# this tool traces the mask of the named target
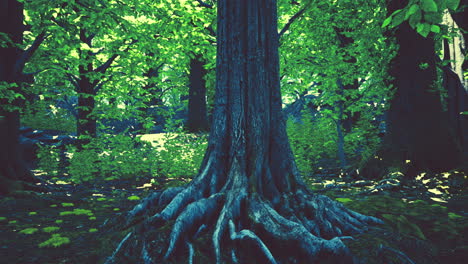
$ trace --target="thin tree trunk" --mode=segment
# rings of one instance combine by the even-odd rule
[[[79,65],[79,73],[77,89],[78,98],[77,115],[77,135],[78,137],[82,136],[94,138],[97,134],[97,119],[93,116],[93,112],[95,105],[95,97],[96,95],[95,86],[88,76],[94,72],[92,63],[89,61],[91,56],[89,51],[85,51],[79,50],[80,59],[85,63]],[[82,29],[80,31],[80,41],[85,44],[91,47],[92,43],[91,44],[92,39],[87,36],[86,30]],[[80,146],[89,142],[89,138],[85,139],[80,139],[79,144]]]

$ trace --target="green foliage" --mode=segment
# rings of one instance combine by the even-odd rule
[[[53,146],[41,145],[39,143],[37,152],[38,164],[37,162],[38,169],[43,171],[49,176],[58,176],[60,167],[60,150],[55,146]]]
[[[6,222],[7,220],[7,218],[5,217],[0,217],[0,222]]]
[[[136,196],[137,195],[134,195],[127,197],[128,200],[133,201],[140,200],[140,197]]]
[[[207,145],[207,139],[205,135],[196,135],[181,133],[167,133],[164,137],[163,141],[159,148],[157,155],[159,161],[158,168],[158,173],[166,177],[192,177],[196,175],[201,164]]]
[[[336,167],[338,164],[337,154],[338,150],[337,144],[338,138],[336,130],[337,124],[329,117],[322,115],[318,115],[313,118],[309,113],[305,113],[302,118],[302,123],[294,122],[291,118],[287,122],[287,132],[297,165],[300,171],[305,175],[309,175],[316,171],[318,167],[329,166]],[[373,156],[380,143],[376,133],[377,127],[368,121],[372,117],[366,117],[366,113],[362,113],[363,118],[356,123],[351,132],[346,134],[344,138],[345,148],[345,152],[349,159],[354,162],[356,167],[362,166],[369,158]]]
[[[76,208],[72,211],[66,211],[60,212],[60,216],[77,215],[82,215],[93,216],[93,212],[92,211],[87,209]]]
[[[335,200],[337,201],[345,204],[353,201],[353,199],[347,198],[336,198]]]
[[[72,207],[75,205],[72,203],[61,203],[62,207]]]
[[[32,227],[24,229],[18,232],[21,234],[25,234],[30,235],[35,233],[40,229],[36,228],[33,228]]]
[[[51,233],[56,231],[60,229],[60,227],[52,226],[48,226],[50,227],[44,227],[42,230],[47,233]]]
[[[28,214],[31,216],[36,215],[37,215],[37,212],[29,212]]]
[[[437,204],[432,204],[428,202],[420,200],[410,201],[405,201],[399,198],[394,198],[389,196],[381,195],[379,196],[369,196],[362,200],[356,200],[351,203],[346,203],[347,207],[351,209],[367,215],[371,215],[379,217],[385,220],[388,225],[396,231],[404,234],[413,236],[422,239],[428,239],[432,241],[438,241],[440,246],[448,245],[450,240],[456,240],[460,235],[468,226],[468,222],[466,217],[453,217],[458,214],[448,211],[447,207]]]
[[[405,21],[408,21],[409,25],[424,37],[428,36],[430,32],[437,33],[435,34],[441,33],[441,28],[439,24],[442,22],[443,14],[447,9],[451,12],[457,11],[460,4],[460,0],[410,0],[407,6],[394,12],[387,18],[383,21],[382,27],[386,27],[388,26],[392,28],[398,26]]]
[[[95,228],[90,228],[89,231],[91,233],[97,232],[99,230]]]
[[[64,133],[72,133],[76,132],[76,122],[75,118],[68,113],[65,109],[56,107],[54,106],[55,102],[51,101],[47,101],[43,100],[44,96],[40,96],[39,100],[34,101],[33,105],[29,105],[26,109],[21,117],[21,122],[23,126],[31,127],[35,129],[44,130],[49,130],[60,131]]]
[[[328,119],[323,118],[313,121],[311,114],[305,113],[302,118],[302,123],[297,122],[297,123],[290,119],[287,122],[287,131],[290,143],[295,157],[296,163],[300,171],[305,175],[309,175],[313,173],[321,160],[328,160],[336,158],[337,148],[337,138],[336,133],[330,133],[330,131],[335,131],[335,124]]]
[[[68,170],[73,181],[78,182],[84,182],[92,180],[134,179],[140,177],[156,175],[158,162],[157,157],[157,153],[153,147],[148,143],[122,135],[106,135],[106,137],[94,139],[80,151],[73,147],[70,150],[72,156]]]
[[[41,248],[46,247],[54,247],[56,248],[70,243],[70,239],[67,237],[63,237],[59,234],[53,234],[49,239],[39,244],[40,249]]]

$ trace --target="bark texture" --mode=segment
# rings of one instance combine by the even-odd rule
[[[9,194],[19,190],[23,189],[23,181],[34,182],[32,174],[23,160],[19,142],[19,138],[20,116],[17,110],[12,111],[4,107],[21,107],[22,101],[18,99],[11,102],[4,98],[0,98],[0,194]],[[23,22],[23,5],[17,1],[10,0],[6,1],[2,1],[0,5],[0,32],[7,34],[13,43],[18,44],[22,44],[24,27]],[[24,64],[20,61],[25,52],[11,44],[6,47],[0,48],[0,82],[5,82],[10,84],[15,83],[19,86],[13,89],[16,93],[20,93],[21,81],[23,77],[22,71]]]
[[[319,263],[320,258],[326,256],[328,263],[352,263],[352,259],[342,239],[351,234],[363,232],[370,223],[380,223],[380,220],[353,212],[327,197],[314,194],[306,188],[297,170],[286,134],[285,121],[282,115],[279,75],[278,43],[276,0],[254,0],[234,1],[224,0],[218,2],[218,34],[216,99],[212,126],[207,150],[198,176],[186,187],[169,189],[152,195],[132,210],[127,216],[126,223],[130,224],[156,206],[161,206],[162,210],[147,217],[143,225],[125,237],[107,263],[124,263],[131,259],[132,263],[167,263],[186,249],[190,264],[194,254],[192,242],[203,233],[211,237],[212,256],[211,263]],[[168,223],[173,223],[167,250],[159,254],[151,231]]]

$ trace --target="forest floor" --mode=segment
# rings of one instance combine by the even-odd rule
[[[352,209],[365,214],[377,216],[386,222],[384,228],[386,236],[369,234],[364,234],[349,245],[353,253],[362,259],[364,263],[378,263],[383,254],[394,254],[394,263],[408,263],[409,258],[415,263],[465,263],[468,256],[468,180],[466,175],[454,171],[443,174],[421,176],[416,180],[403,183],[400,175],[394,175],[383,181],[357,181],[340,177],[334,172],[323,172],[318,175],[306,179],[311,189],[334,198]],[[53,192],[42,194],[25,194],[14,198],[0,197],[0,263],[11,264],[103,263],[128,231],[110,231],[106,224],[133,207],[150,192],[158,189],[150,183],[126,181],[109,181],[104,183],[86,184],[70,184],[65,177],[51,179],[46,176],[38,176],[50,187],[54,188]],[[394,252],[406,252],[401,254]]]

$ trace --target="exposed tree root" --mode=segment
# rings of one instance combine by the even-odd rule
[[[352,257],[343,240],[354,234],[365,231],[369,225],[382,223],[379,219],[362,215],[347,209],[341,204],[325,196],[313,194],[306,189],[300,188],[294,193],[287,193],[275,204],[255,192],[249,192],[248,178],[241,171],[238,165],[234,164],[222,188],[212,194],[210,170],[209,166],[190,184],[185,188],[175,188],[152,194],[127,214],[127,224],[132,222],[135,218],[142,217],[147,219],[142,228],[138,229],[126,236],[106,263],[128,263],[120,256],[135,256],[135,252],[139,252],[137,263],[166,263],[180,249],[188,249],[188,263],[193,263],[195,253],[192,242],[202,233],[211,234],[214,253],[216,263],[232,262],[241,263],[253,260],[258,263],[318,263],[320,258],[326,255],[328,259],[336,259],[335,263],[352,263]],[[174,220],[166,252],[162,255],[157,255],[147,247],[153,240],[144,231],[165,225],[169,220]],[[161,205],[163,210],[152,216],[148,215],[150,209]],[[221,252],[231,252],[230,258]]]

